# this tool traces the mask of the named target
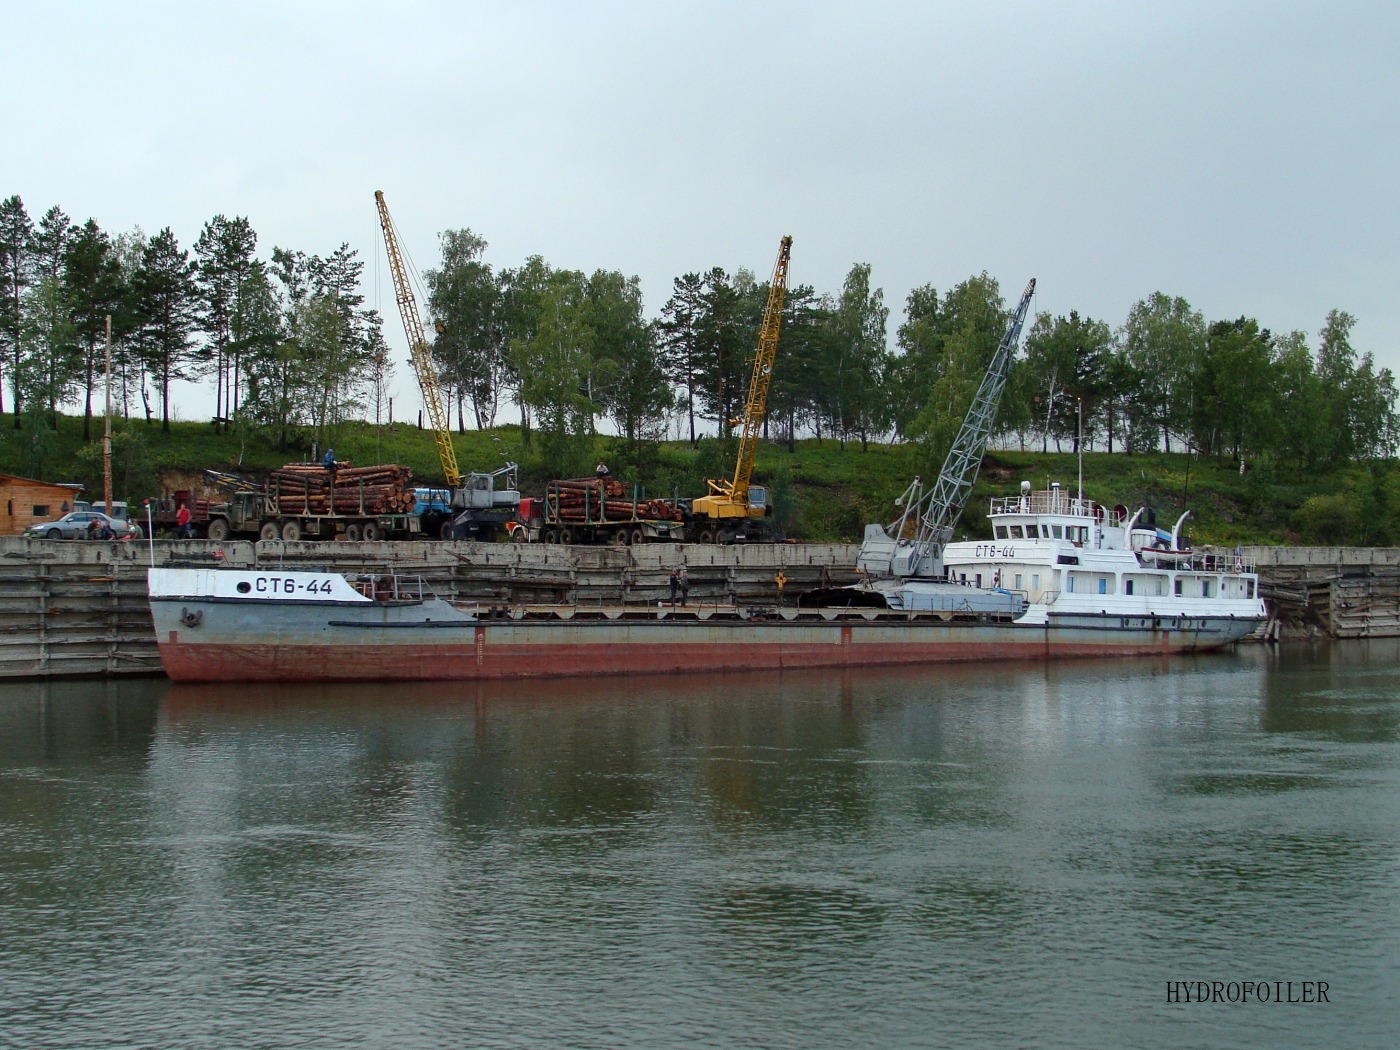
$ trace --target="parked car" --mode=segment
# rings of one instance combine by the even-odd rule
[[[71,512],[56,520],[29,525],[24,532],[24,536],[51,539],[87,539],[91,538],[140,539],[143,534],[139,526],[112,518],[102,513],[88,510]]]

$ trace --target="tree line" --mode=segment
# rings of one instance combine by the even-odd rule
[[[11,413],[15,429],[30,428],[36,441],[62,407],[81,407],[84,440],[90,440],[93,411],[102,412],[108,355],[114,412],[125,418],[136,412],[169,431],[172,384],[178,380],[210,381],[215,390],[215,425],[221,429],[239,422],[267,429],[283,447],[298,427],[321,429],[363,410],[382,382],[389,360],[378,314],[364,307],[359,289],[364,263],[344,244],[326,257],[275,247],[267,260],[256,257],[257,237],[247,219],[217,216],[205,223],[192,249],[183,249],[168,227],[149,237],[139,229],[113,235],[90,219],[78,226],[57,206],[34,222],[17,195],[0,202],[0,414]]]
[[[214,387],[215,424],[263,432],[281,448],[308,430],[322,443],[339,420],[380,416],[390,366],[380,318],[359,291],[364,263],[345,244],[325,258],[278,247],[262,260],[248,219],[214,216],[187,251],[170,232],[108,234],[91,219],[79,226],[55,206],[33,222],[18,195],[0,203],[0,410],[37,439],[61,407],[81,407],[86,440],[106,367],[106,318],[111,317],[111,380],[116,412],[169,426],[172,381],[202,379]],[[583,467],[604,419],[616,433],[617,454],[641,476],[671,425],[694,444],[706,432],[727,436],[741,407],[768,286],[747,269],[693,271],[678,277],[656,316],[647,317],[637,276],[556,268],[537,255],[499,271],[485,260],[488,242],[468,228],[441,232],[439,264],[423,274],[433,357],[459,429],[491,427],[513,405],[544,469],[566,473]],[[1079,315],[1036,314],[1009,377],[996,426],[1002,444],[1115,451],[1186,450],[1288,469],[1391,456],[1397,437],[1395,377],[1351,344],[1355,318],[1335,309],[1323,320],[1315,351],[1304,332],[1274,333],[1252,318],[1208,321],[1184,299],[1157,292],[1136,303],[1120,326]],[[1008,308],[995,278],[978,273],[942,292],[927,284],[910,292],[891,345],[888,308],[867,264],[854,264],[838,292],[789,287],[766,421],[768,437],[793,445],[802,436],[846,442],[897,441],[923,443],[936,458],[949,445],[1007,322]]]

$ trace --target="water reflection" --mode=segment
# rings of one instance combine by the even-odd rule
[[[189,687],[154,681],[10,688],[0,709],[0,1010],[19,1045],[459,1045],[992,1045],[1056,1039],[1066,1045],[1145,1045],[1171,1030],[1200,1045],[1275,1045],[1304,1033],[1361,1046],[1389,1028],[1400,817],[1394,704],[1384,693],[1400,652],[1376,646],[1299,654],[1255,649],[1188,660],[557,682],[301,687]],[[1161,993],[1167,979],[1233,979],[1330,979],[1349,989],[1347,1034],[1310,1015],[1172,1011]]]

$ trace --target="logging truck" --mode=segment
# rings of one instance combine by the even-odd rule
[[[623,483],[607,478],[586,478],[550,481],[542,498],[520,499],[517,519],[507,526],[511,540],[571,544],[618,544],[633,545],[651,541],[684,542],[683,514],[670,501],[641,498],[636,488],[629,496]]]
[[[211,504],[202,531],[211,541],[234,537],[255,537],[263,541],[313,539],[332,540],[341,535],[348,540],[410,539],[421,535],[421,520],[413,510],[415,501],[407,468],[395,466],[356,467],[344,462],[331,471],[317,464],[289,464],[272,472],[267,486],[253,486],[231,492],[227,502]]]

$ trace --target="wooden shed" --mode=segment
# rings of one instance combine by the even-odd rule
[[[30,524],[55,519],[74,509],[74,502],[84,486],[71,483],[52,483],[8,475],[0,474],[0,535],[18,535]]]

